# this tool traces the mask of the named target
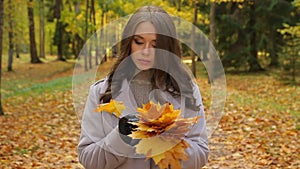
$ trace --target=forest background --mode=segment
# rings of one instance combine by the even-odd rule
[[[169,13],[182,18],[196,25],[208,38],[215,47],[225,69],[227,85],[227,100],[222,118],[217,129],[210,139],[211,154],[207,168],[300,168],[299,156],[300,104],[299,74],[300,64],[300,0],[156,0],[148,1],[128,0],[107,0],[0,0],[0,50],[1,62],[0,137],[0,168],[82,168],[78,161],[76,148],[80,131],[80,124],[74,110],[72,96],[72,77],[74,66],[86,41],[96,32],[104,39],[106,35],[114,33],[119,36],[122,29],[114,29],[109,32],[97,31],[102,27],[122,17],[132,14],[135,10],[144,5],[159,5]],[[207,73],[200,59],[194,58],[198,54],[203,61],[208,51],[195,54],[187,47],[183,45],[184,62],[190,67],[195,76],[200,87],[206,109],[209,107],[211,96]],[[108,41],[104,43],[99,42],[94,52],[97,59],[85,58],[82,67],[82,71],[88,71],[96,67],[104,74],[109,71],[117,49]]]

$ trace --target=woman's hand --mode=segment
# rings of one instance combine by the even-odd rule
[[[126,142],[128,144],[133,145],[137,144],[137,141],[132,141],[132,138],[128,136],[128,135],[132,133],[133,130],[137,128],[137,126],[130,123],[131,122],[138,122],[139,120],[139,118],[134,115],[127,115],[123,117],[119,120],[119,125],[118,125],[120,136],[124,142]]]
[[[134,129],[138,127],[137,126],[130,123],[131,122],[136,122],[140,120],[134,115],[127,115],[123,117],[119,120],[119,132],[124,135],[128,135],[131,134]]]

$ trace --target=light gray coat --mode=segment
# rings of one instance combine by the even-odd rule
[[[100,94],[104,93],[107,87],[107,78],[106,78],[97,82],[90,87],[89,94],[86,102],[82,120],[80,141],[78,146],[79,158],[80,163],[87,169],[159,169],[159,167],[154,164],[152,160],[145,160],[145,158],[135,154],[135,147],[127,144],[121,139],[118,130],[118,118],[114,115],[105,112],[97,113],[94,111],[100,102],[99,101]],[[200,169],[207,161],[209,152],[207,140],[207,135],[204,111],[203,110],[202,99],[197,85],[194,85],[194,97],[197,98],[197,105],[201,103],[200,111],[196,113],[201,116],[197,124],[193,126],[184,139],[191,145],[186,150],[188,157],[188,161],[182,161],[182,169]],[[120,117],[136,112],[136,104],[133,98],[134,98],[130,90],[127,80],[124,80],[122,86],[120,94],[114,99],[123,102],[126,106],[126,110],[123,111]],[[180,106],[185,103],[179,101],[166,92],[165,95],[170,103],[172,103],[176,109],[180,108],[186,118],[191,110],[185,109],[181,109],[186,106]],[[193,117],[195,114],[193,111]]]

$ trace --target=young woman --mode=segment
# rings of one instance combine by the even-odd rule
[[[87,169],[159,169],[152,160],[145,160],[145,157],[136,154],[134,145],[139,141],[132,139],[128,136],[135,127],[137,127],[127,122],[138,120],[136,116],[136,108],[141,106],[151,100],[163,104],[168,102],[174,105],[174,107],[180,109],[184,117],[201,116],[198,122],[190,130],[184,138],[190,145],[186,150],[189,159],[181,162],[183,169],[198,169],[205,165],[207,161],[209,151],[208,147],[206,125],[201,96],[198,87],[184,66],[180,63],[181,53],[179,41],[176,38],[176,29],[171,17],[161,8],[154,6],[144,6],[132,15],[127,24],[122,34],[121,49],[120,55],[113,68],[107,77],[97,82],[90,87],[89,95],[85,107],[83,115],[80,141],[78,147],[80,163]],[[99,103],[108,103],[111,99],[122,101],[126,107],[119,118],[109,113],[95,113],[94,111]]]

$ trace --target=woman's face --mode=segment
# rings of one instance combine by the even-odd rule
[[[152,68],[154,64],[155,57],[156,37],[156,31],[154,25],[150,22],[141,22],[137,27],[131,43],[131,56],[134,63],[139,70],[146,70]]]

